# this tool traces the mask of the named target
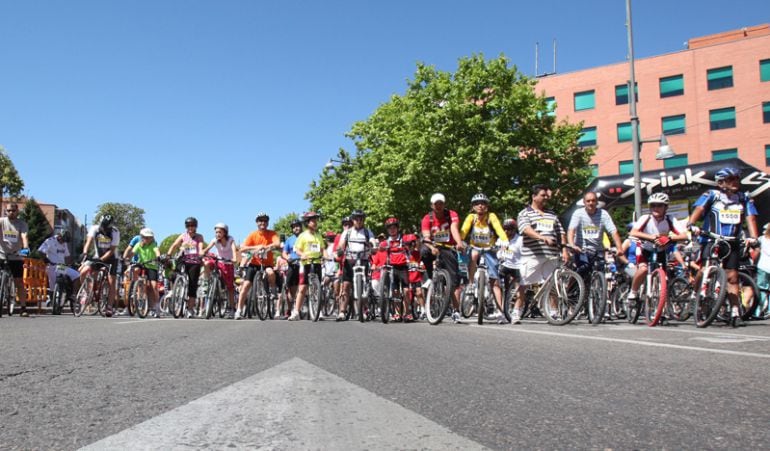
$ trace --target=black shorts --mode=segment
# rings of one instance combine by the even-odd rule
[[[23,278],[23,260],[6,260],[9,269],[14,279],[15,278]]]
[[[408,266],[404,266],[400,267],[394,266],[393,271],[394,281],[397,285],[399,282],[404,289],[409,288]],[[382,281],[382,275],[380,279]]]
[[[308,281],[307,277],[312,271],[318,276],[319,282],[322,277],[322,264],[318,263],[314,265],[308,264],[304,264],[302,270],[301,274],[299,276],[299,285],[307,285]]]
[[[259,270],[259,266],[258,266],[250,264],[246,267],[245,275],[244,276],[244,280],[251,282],[253,282],[253,279],[255,275]],[[272,269],[272,266],[262,266],[263,269],[266,273],[268,269]]]
[[[652,259],[653,251],[649,251],[642,249],[641,255],[637,257],[637,264],[643,264],[641,263],[648,264]],[[664,268],[666,267],[667,257],[667,252],[663,251],[657,251],[657,264]]]
[[[99,260],[90,260],[86,262],[86,265],[90,266],[94,264],[95,263],[102,263],[106,265],[110,265],[109,274],[113,276],[117,274],[118,267],[116,258],[112,258],[103,261]]]
[[[299,285],[299,263],[290,263],[287,270],[286,275],[286,285],[290,288],[295,287]]]
[[[353,282],[353,267],[355,264],[354,260],[345,259],[344,261],[342,279],[343,282]],[[366,269],[365,271],[368,273],[369,267],[369,261],[367,260],[362,261],[363,265]]]
[[[198,263],[184,263],[189,282],[188,287],[188,297],[196,297],[197,293],[198,283],[200,275],[202,264]]]
[[[516,268],[511,268],[501,265],[499,268],[499,274],[501,279],[508,281],[509,277],[514,283],[519,284],[521,280],[520,270]]]
[[[159,274],[158,270],[154,269],[146,268],[145,272],[146,276],[149,281],[156,281],[156,283],[159,279]]]
[[[450,279],[454,288],[458,288],[460,283],[459,270],[459,266],[456,252],[453,248],[443,247],[439,247],[438,263],[438,267],[445,270],[449,273]],[[429,279],[433,278],[433,263],[436,258],[428,247],[423,245],[420,252],[422,260],[424,264]]]
[[[726,270],[737,270],[739,267],[742,254],[742,250],[740,242],[736,241],[732,241],[734,242],[724,243],[729,245],[729,253],[722,261],[722,268]],[[702,246],[698,260],[699,264],[703,264],[705,257],[711,253],[714,242],[710,241]],[[721,252],[720,257],[724,256]],[[724,247],[725,251],[728,247]]]

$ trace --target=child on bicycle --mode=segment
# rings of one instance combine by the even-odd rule
[[[160,257],[159,249],[154,237],[154,232],[149,228],[143,228],[140,232],[141,241],[127,251],[127,257],[129,258],[134,255],[138,256],[136,263],[145,266],[147,278],[150,283],[146,286],[148,296],[150,303],[151,317],[156,318],[160,317],[158,306],[158,284],[157,286],[159,268],[158,261]],[[138,274],[132,274],[132,279],[136,280]],[[137,267],[134,272],[138,271]]]

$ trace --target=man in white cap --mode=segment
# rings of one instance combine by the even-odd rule
[[[439,267],[448,271],[452,283],[455,288],[452,300],[453,308],[452,319],[456,322],[460,321],[459,307],[460,291],[459,269],[457,255],[454,249],[465,250],[465,244],[462,240],[459,229],[459,217],[456,212],[445,208],[445,198],[443,194],[437,193],[431,197],[432,211],[425,215],[421,224],[421,230],[423,238],[432,242],[430,243],[424,242],[420,252],[429,280],[433,276],[433,261],[438,258]]]

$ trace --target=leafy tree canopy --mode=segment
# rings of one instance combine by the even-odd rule
[[[36,252],[38,248],[44,240],[51,236],[52,230],[44,214],[37,203],[33,198],[29,198],[22,209],[19,213],[19,217],[27,223],[29,248],[33,252],[33,256],[38,256]]]
[[[167,254],[168,250],[176,239],[177,239],[180,234],[176,233],[177,234],[172,234],[163,239],[159,246],[159,250],[161,254]]]
[[[131,204],[125,203],[116,203],[108,202],[98,206],[94,219],[94,224],[98,224],[102,216],[106,214],[112,215],[113,219],[113,225],[117,228],[120,233],[120,241],[118,249],[122,251],[133,237],[137,235],[144,226],[144,210]]]
[[[10,196],[14,197],[19,196],[24,188],[24,183],[4,148],[0,145],[0,210],[2,210],[2,198],[5,196]]]
[[[292,233],[290,225],[292,221],[298,218],[299,214],[295,212],[292,212],[277,219],[272,225],[273,230],[282,235],[288,236]]]
[[[562,209],[582,191],[591,175],[589,164],[594,149],[577,147],[582,125],[555,121],[543,95],[536,94],[536,81],[523,75],[503,56],[489,61],[478,55],[460,59],[455,73],[443,72],[424,64],[419,64],[403,95],[394,95],[367,119],[354,124],[348,134],[356,146],[355,155],[340,149],[336,157],[341,163],[330,169],[324,169],[319,178],[313,181],[306,196],[313,208],[323,213],[321,229],[339,229],[339,220],[355,208],[363,209],[368,215],[367,225],[379,230],[384,219],[391,215],[399,216],[403,227],[414,228],[429,209],[429,197],[436,192],[445,193],[448,207],[462,214],[470,210],[470,199],[475,193],[484,192],[491,200],[491,210],[502,216],[514,216],[529,200],[529,188],[535,183],[549,183],[554,189],[553,208]]]

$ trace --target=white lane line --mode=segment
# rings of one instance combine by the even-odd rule
[[[267,370],[261,372],[83,448],[88,450],[143,449],[151,450],[164,449],[391,449],[481,450],[485,448],[416,413],[298,358],[294,358]]]
[[[497,326],[493,325],[487,326],[471,325],[471,327],[481,330],[501,330],[516,333],[520,333],[561,337],[568,338],[590,340],[629,344],[685,350],[705,352],[757,358],[770,359],[770,354],[764,354],[740,351],[707,348],[646,341],[604,337],[545,331],[530,330],[515,326]]]

